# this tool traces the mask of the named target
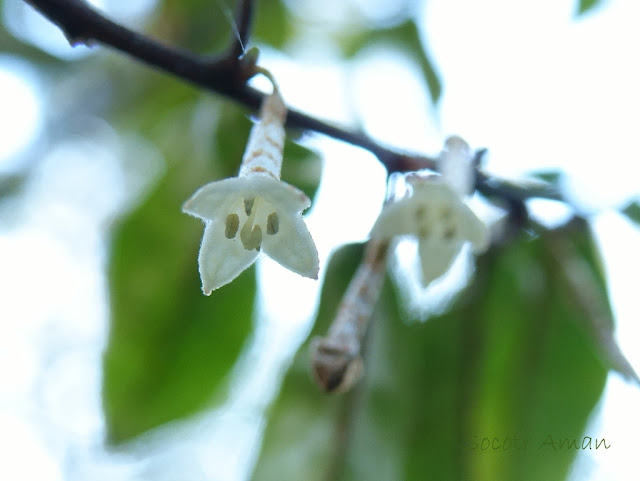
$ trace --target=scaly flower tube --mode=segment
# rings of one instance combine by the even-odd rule
[[[465,140],[458,136],[454,136],[447,137],[444,147],[437,160],[437,167],[442,179],[450,185],[460,196],[467,196],[472,194],[474,190],[475,176],[475,172],[473,164],[473,153],[471,148]]]
[[[284,125],[286,107],[276,87],[272,93],[263,101],[259,121],[252,129],[243,158],[238,177],[221,180],[204,185],[183,205],[183,212],[204,220],[205,228],[198,259],[203,292],[208,295],[214,290],[232,281],[255,261],[261,250],[283,266],[305,277],[317,279],[319,264],[317,249],[300,213],[311,205],[310,199],[300,190],[280,180],[280,175],[285,134]]]
[[[453,157],[460,156],[462,162],[467,162],[469,156],[461,138],[455,138],[450,142],[448,141],[442,156],[448,171],[458,171],[452,183],[446,176],[446,171],[440,176],[422,177],[415,175],[406,178],[413,189],[412,195],[390,203],[385,206],[371,232],[371,237],[381,240],[389,240],[396,236],[413,236],[417,238],[422,274],[422,282],[425,287],[447,272],[465,243],[470,242],[475,253],[480,253],[487,249],[489,244],[489,232],[487,227],[466,204],[461,195],[469,193],[469,181],[470,175],[464,174],[465,167],[451,166],[450,163],[455,161]],[[469,161],[465,169],[473,168]]]

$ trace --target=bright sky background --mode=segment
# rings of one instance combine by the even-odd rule
[[[434,112],[414,68],[398,51],[373,47],[348,65],[335,66],[331,50],[317,51],[311,33],[286,58],[264,49],[262,63],[273,71],[288,102],[315,115],[344,122],[354,120],[356,108],[370,134],[390,144],[432,154],[438,152],[446,135],[458,133],[475,146],[491,148],[486,171],[510,178],[540,168],[562,167],[567,173],[567,188],[581,209],[598,213],[593,224],[603,251],[617,323],[617,338],[632,364],[640,370],[638,287],[640,230],[609,209],[640,193],[637,145],[640,106],[639,3],[635,0],[611,1],[578,21],[573,20],[575,1],[429,0],[419,14],[430,50],[442,76],[444,92],[438,112]],[[318,285],[291,274],[269,260],[259,263],[258,276],[274,280],[261,296],[266,312],[234,374],[235,388],[228,406],[152,434],[128,454],[103,451],[104,428],[100,405],[100,363],[107,330],[108,314],[105,272],[108,221],[146,187],[129,179],[131,151],[137,152],[134,169],[152,174],[162,168],[162,160],[154,147],[134,138],[120,137],[102,120],[88,119],[84,134],[43,154],[36,177],[27,186],[24,201],[0,209],[0,480],[163,480],[182,472],[192,473],[192,478],[228,481],[244,479],[260,441],[261,413],[273,395],[283,366],[308,330]],[[321,150],[326,161],[325,177],[308,221],[324,266],[331,248],[340,243],[365,238],[383,198],[383,171],[365,151],[316,137],[309,142]],[[610,375],[601,408],[586,432],[593,437],[604,437],[614,446],[606,452],[583,452],[575,468],[574,481],[632,480],[626,461],[634,461],[640,448],[640,390]],[[0,53],[0,174],[18,169],[39,134],[48,104],[33,66]],[[319,4],[334,17],[317,22],[338,21],[346,1],[326,0]],[[366,168],[370,190],[352,183]],[[59,55],[78,56],[61,42]],[[145,0],[134,14],[141,15],[153,2]],[[317,10],[319,3],[309,0],[298,3]],[[300,303],[289,305],[294,285]],[[389,8],[388,2],[355,2]],[[20,4],[6,0],[6,10]],[[369,6],[369,15],[383,15]]]

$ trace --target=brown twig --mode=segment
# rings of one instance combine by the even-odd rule
[[[63,31],[72,45],[84,44],[90,46],[97,43],[113,48],[151,66],[172,74],[204,89],[217,93],[255,110],[259,108],[264,94],[245,83],[252,75],[238,59],[248,41],[253,10],[253,0],[241,0],[237,15],[238,31],[227,52],[213,59],[168,46],[116,23],[112,21],[93,8],[84,0],[23,0],[40,12]],[[297,110],[289,109],[287,120],[288,127],[316,132],[365,149],[374,154],[390,173],[436,168],[436,158],[400,151],[384,146],[362,133],[328,123]],[[560,194],[553,189],[531,189],[496,179],[480,172],[477,177],[476,187],[483,194],[521,200],[536,197],[561,200]]]
[[[215,92],[245,105],[256,111],[262,102],[263,94],[259,91],[246,85],[241,79],[243,72],[239,72],[237,58],[227,54],[212,60],[208,58],[200,57],[186,51],[167,46],[146,36],[133,31],[112,21],[94,9],[83,0],[25,0],[60,28],[72,45],[99,43],[111,47],[152,66],[165,71],[205,89]],[[435,167],[435,160],[427,157],[402,153],[384,147],[363,134],[332,125],[293,109],[289,109],[287,120],[288,127],[314,131],[363,148],[372,152],[391,172]],[[250,17],[249,7],[243,7],[241,11],[242,22],[240,34],[246,36]],[[231,51],[235,54],[238,47],[232,47]]]

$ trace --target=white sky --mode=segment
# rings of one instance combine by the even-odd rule
[[[152,147],[119,138],[98,120],[90,129],[92,142],[69,142],[48,153],[26,193],[26,203],[15,206],[11,227],[0,229],[0,470],[0,479],[36,479],[51,481],[66,479],[119,480],[167,479],[181,466],[193,473],[194,479],[231,480],[243,479],[260,438],[261,414],[273,391],[275,377],[308,329],[316,294],[316,284],[302,281],[268,260],[259,263],[259,274],[281,288],[263,292],[264,305],[271,314],[298,289],[301,302],[262,320],[252,346],[235,370],[237,383],[230,404],[219,410],[153,435],[151,444],[138,446],[131,457],[102,451],[103,428],[99,396],[100,354],[104,345],[107,319],[105,276],[105,223],[131,195],[121,190],[128,151],[142,152],[155,173],[160,163]],[[604,7],[577,22],[572,20],[574,0],[547,0],[535,2],[430,0],[421,14],[431,52],[438,65],[445,89],[438,113],[434,112],[412,65],[394,50],[374,48],[345,67],[332,64],[330,52],[310,52],[304,45],[313,46],[312,38],[297,48],[294,60],[263,51],[262,62],[276,74],[287,102],[328,119],[350,122],[358,111],[369,134],[396,146],[432,153],[438,151],[446,134],[459,133],[475,146],[491,148],[486,170],[509,178],[537,168],[562,167],[568,174],[570,192],[585,211],[614,206],[640,191],[636,142],[640,107],[640,59],[638,55],[640,6],[636,0],[606,1]],[[341,143],[312,140],[326,158],[325,179],[308,221],[324,264],[333,245],[366,237],[382,200],[383,174],[367,153]],[[594,418],[588,434],[615,444],[608,452],[584,453],[574,472],[575,481],[630,480],[625,461],[634,460],[640,446],[640,418],[631,414],[640,403],[640,391],[611,374],[600,413]],[[640,269],[640,232],[613,212],[599,214],[594,225],[603,249],[618,326],[618,340],[634,366],[639,369],[637,288]],[[39,87],[30,70],[5,57],[0,58],[0,173],[14,170],[16,156],[38,134],[44,113]],[[368,183],[353,184],[366,168]],[[177,442],[174,428],[183,434]]]

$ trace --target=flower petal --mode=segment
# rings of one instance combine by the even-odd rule
[[[394,236],[408,234],[419,235],[425,223],[429,224],[436,220],[433,213],[447,207],[455,211],[462,202],[449,185],[438,180],[422,180],[414,185],[414,193],[409,197],[386,205],[381,213],[372,230],[372,237],[384,239],[389,239]]]
[[[198,260],[203,292],[208,296],[214,290],[232,281],[255,261],[258,255],[258,250],[246,250],[238,238],[228,240],[225,236],[225,219],[219,218],[212,221],[206,222]]]
[[[230,178],[209,183],[199,188],[183,205],[182,211],[186,213],[202,219],[212,220],[220,217],[224,217],[232,211],[231,206],[234,203],[243,199],[237,194],[243,191],[246,187],[242,179],[234,178]]]
[[[485,223],[481,221],[469,207],[465,204],[463,204],[459,214],[461,216],[460,221],[460,235],[465,240],[471,242],[474,252],[479,253],[486,251],[490,243],[490,234],[489,229]]]
[[[262,197],[278,209],[287,212],[300,212],[311,206],[311,201],[303,192],[288,184],[265,175],[255,174],[242,177],[235,177],[209,183],[201,187],[183,204],[183,212],[203,219],[212,220],[218,217],[225,216],[233,211],[232,206],[235,202],[241,201],[246,198]]]
[[[262,197],[279,211],[294,213],[299,213],[306,209],[311,205],[311,201],[302,191],[291,185],[285,182],[276,180],[265,176],[257,175],[244,178],[252,183],[252,188],[258,195]]]
[[[263,236],[262,248],[265,253],[284,267],[305,277],[317,279],[319,268],[319,261],[317,249],[301,215],[302,214],[288,214],[284,212],[278,211],[278,230],[276,234]]]
[[[449,242],[443,242],[433,239],[420,239],[418,246],[422,271],[422,282],[425,287],[448,271],[460,251],[463,244],[463,241]]]
[[[390,239],[397,235],[402,235],[410,233],[414,233],[415,229],[412,220],[414,213],[412,198],[407,198],[386,205],[383,209],[371,231],[371,237],[379,239]]]

